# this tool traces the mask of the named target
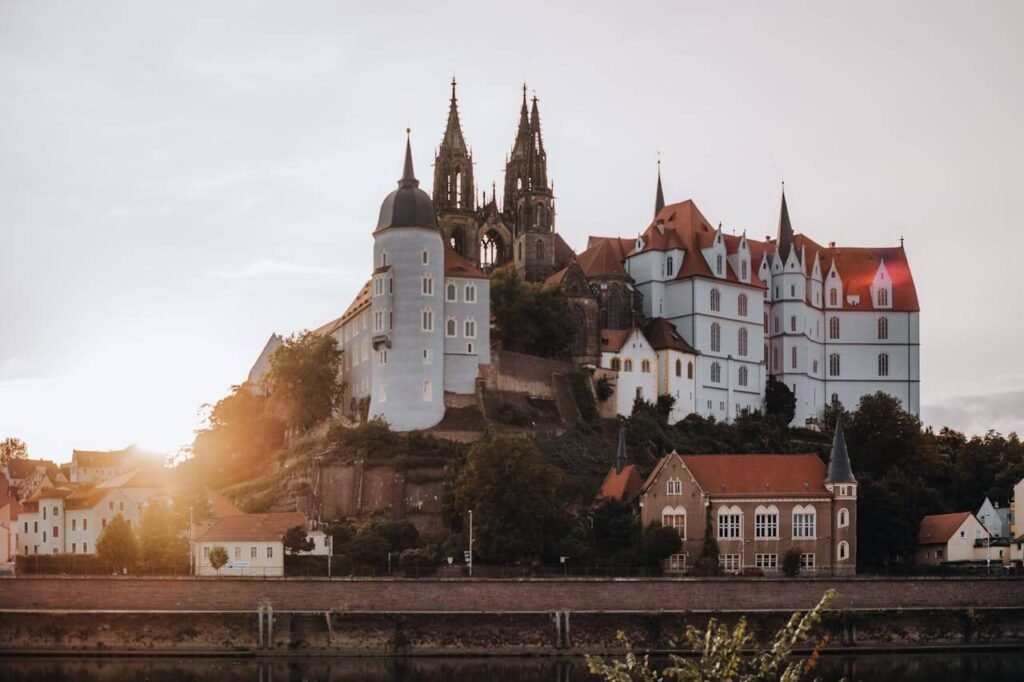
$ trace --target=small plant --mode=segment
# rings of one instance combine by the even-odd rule
[[[219,545],[212,548],[209,553],[208,558],[210,564],[219,575],[219,571],[228,561],[228,554],[225,548]]]

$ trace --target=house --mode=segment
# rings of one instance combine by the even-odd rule
[[[993,539],[1010,537],[1010,507],[1006,505],[1000,505],[999,502],[994,502],[986,497],[976,515],[992,536]]]
[[[781,568],[783,557],[792,550],[799,552],[802,574],[827,573],[850,576],[856,572],[857,483],[851,469],[841,424],[836,429],[828,467],[816,454],[758,454],[682,455],[674,452],[661,459],[646,480],[640,494],[641,517],[644,528],[655,522],[676,529],[683,540],[680,552],[669,559],[666,567],[669,572],[686,572],[702,552],[706,529],[710,528],[719,546],[719,566],[728,573],[756,567],[772,574]]]
[[[611,467],[595,499],[594,507],[599,506],[607,501],[627,501],[633,499],[640,491],[643,486],[644,480],[635,465],[626,465],[625,436],[625,427],[620,427],[619,440],[615,466]]]
[[[149,453],[134,445],[130,445],[122,450],[102,451],[73,450],[68,481],[75,484],[96,483],[122,475],[134,469],[155,467],[162,464],[159,456]]]
[[[9,485],[13,491],[13,495],[20,501],[24,500],[41,487],[58,485],[69,482],[58,466],[50,460],[20,459],[11,459],[6,468],[6,474]]]
[[[1024,526],[1017,519],[1024,502],[1024,478],[1014,484],[1013,495],[1010,502],[1009,529],[1009,535],[1011,539],[1009,544],[1008,561],[1018,566],[1024,565]]]
[[[233,576],[284,576],[284,553],[283,536],[287,530],[296,526],[306,527],[306,517],[298,512],[232,515],[220,518],[193,541],[194,573],[200,576],[228,575]],[[215,547],[223,547],[228,554],[228,562],[218,572],[211,564],[209,559],[210,553]]]
[[[0,472],[0,575],[13,573],[17,542],[17,518],[20,508],[18,501],[5,475]]]
[[[946,514],[929,515],[922,518],[919,529],[916,561],[918,565],[937,565],[953,562],[983,561],[988,558],[995,559],[992,548],[988,546],[991,536],[976,515],[969,511]]]

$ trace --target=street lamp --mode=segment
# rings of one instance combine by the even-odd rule
[[[468,561],[469,577],[473,577],[473,512],[470,508],[468,512],[469,516],[469,550]]]
[[[990,570],[991,558],[990,554],[991,540],[991,533],[987,527],[987,521],[990,515],[986,513],[981,516],[983,529],[986,534],[986,574],[990,574]]]

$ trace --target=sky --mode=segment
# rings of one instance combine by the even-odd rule
[[[590,234],[634,236],[652,216],[658,154],[668,203],[692,198],[710,220],[757,237],[776,233],[782,179],[795,231],[852,246],[906,245],[921,302],[923,421],[972,433],[1023,431],[1024,367],[1018,358],[1024,332],[1018,257],[1024,244],[1019,198],[1024,177],[1024,2],[537,2],[497,3],[213,2],[66,2],[0,0],[0,437],[20,436],[33,456],[69,461],[72,449],[115,449],[133,443],[173,454],[190,443],[204,409],[242,382],[270,334],[312,329],[342,313],[370,272],[373,229],[381,201],[400,177],[406,127],[410,127],[417,174],[429,191],[433,154],[445,126],[451,77],[458,78],[462,128],[474,153],[477,188],[501,185],[504,157],[513,142],[524,81],[538,98],[560,233],[579,251]]]

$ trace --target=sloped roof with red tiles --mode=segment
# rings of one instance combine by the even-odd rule
[[[556,265],[566,265],[577,257],[575,252],[561,236],[561,235],[555,232],[554,239],[554,243],[555,259]]]
[[[483,279],[487,279],[488,276],[484,272],[458,253],[452,246],[445,241],[444,250],[444,255],[445,275],[451,277]]]
[[[65,506],[69,509],[91,509],[99,505],[106,496],[112,492],[112,489],[106,488],[98,488],[90,486],[78,487],[65,501]]]
[[[954,534],[967,519],[974,515],[972,511],[961,512],[926,516],[922,518],[919,528],[918,539],[918,544],[946,544]]]
[[[124,465],[128,459],[138,453],[136,446],[130,446],[120,450],[98,451],[72,450],[72,464],[86,468],[112,468]]]
[[[303,514],[296,512],[280,513],[247,514],[221,517],[197,539],[204,542],[215,541],[268,541],[279,540],[288,529],[297,526],[305,526],[306,519]]]
[[[22,480],[30,477],[35,474],[40,467],[45,471],[46,475],[53,479],[60,473],[59,467],[53,462],[49,460],[25,459],[11,459],[8,464],[8,470],[12,480]]]
[[[635,465],[627,465],[620,472],[616,471],[616,467],[611,467],[598,493],[595,501],[599,503],[606,500],[613,500],[620,501],[627,500],[638,494],[644,482],[642,477]]]
[[[823,484],[828,470],[824,462],[815,454],[746,454],[680,455],[673,453],[662,458],[644,484],[644,491],[654,483],[666,463],[673,457],[678,457],[703,491],[714,497],[742,497],[754,495],[782,495],[795,497],[831,495]]]
[[[618,352],[628,339],[634,330],[623,330],[601,329],[601,352]]]
[[[648,341],[655,350],[671,349],[695,355],[698,353],[679,333],[675,325],[664,318],[658,317],[649,319],[644,326],[643,332]]]
[[[577,261],[587,278],[604,277],[610,277],[630,279],[623,264],[627,254],[632,249],[633,241],[624,239],[591,237],[588,243],[588,248],[577,257]]]
[[[372,279],[366,282],[342,316],[331,321],[314,330],[314,333],[321,335],[329,335],[334,333],[343,325],[361,312],[369,307],[371,303],[371,289]]]

